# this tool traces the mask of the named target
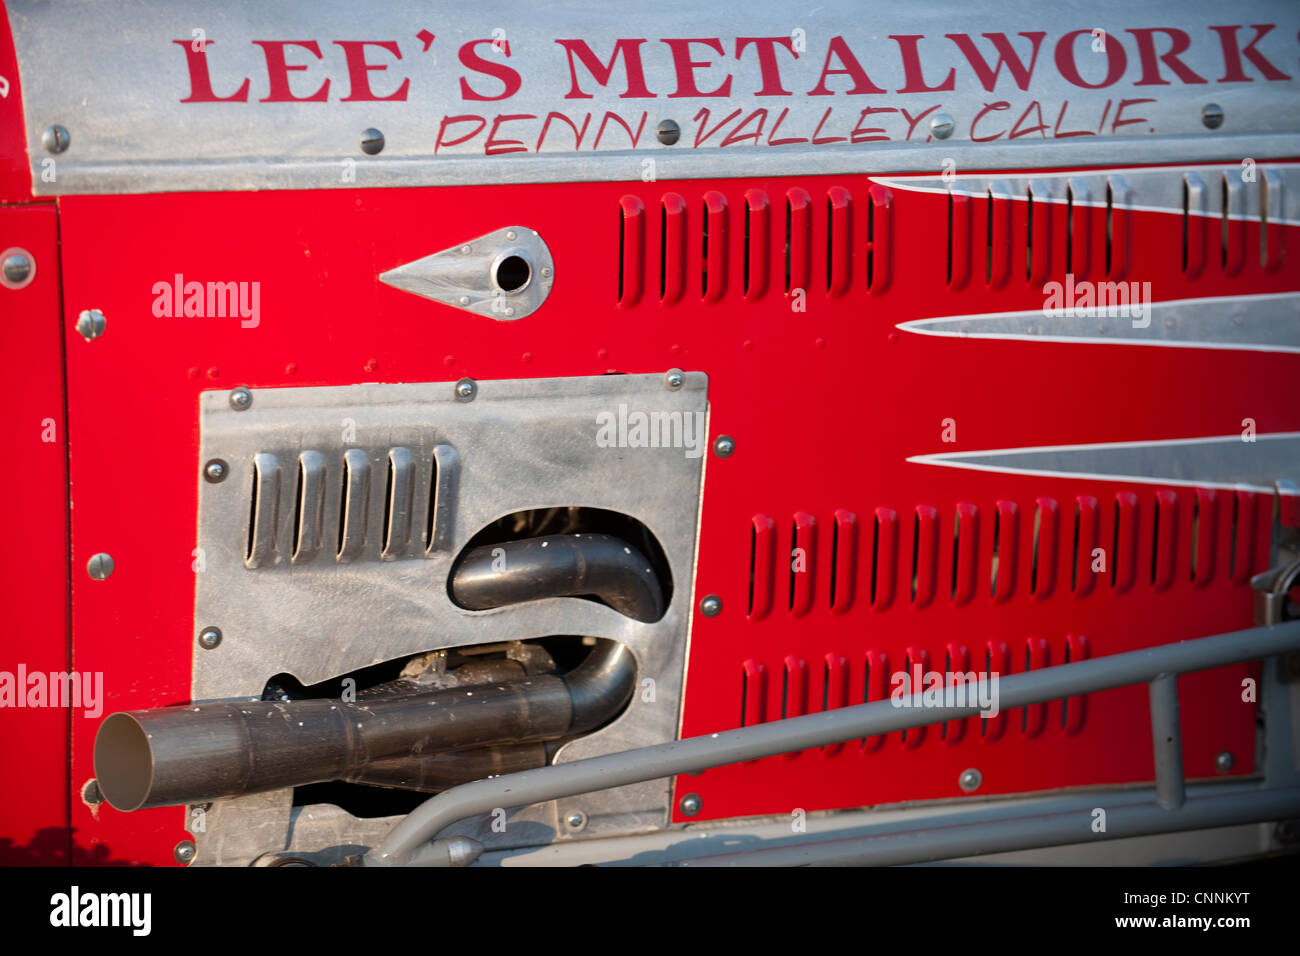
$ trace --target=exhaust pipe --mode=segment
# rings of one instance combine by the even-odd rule
[[[466,773],[487,767],[486,775],[539,760],[538,750],[519,746],[590,732],[616,715],[633,696],[636,663],[625,645],[609,641],[598,644],[578,667],[563,676],[540,675],[464,687],[347,702],[332,700],[221,702],[112,714],[100,726],[95,742],[94,763],[99,790],[109,804],[120,811],[205,802],[245,794],[335,780],[363,781],[400,786],[440,781],[460,774],[452,768],[459,758]],[[452,595],[462,607],[493,607],[562,594],[595,594],[638,621],[657,620],[663,613],[662,594],[648,562],[633,546],[605,535],[562,535],[504,543],[503,570],[491,571],[492,547],[472,550],[452,577]]]

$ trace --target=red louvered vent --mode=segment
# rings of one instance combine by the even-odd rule
[[[775,592],[776,544],[776,523],[772,518],[761,514],[752,518],[750,561],[750,586],[748,615],[751,620],[761,620],[769,614],[773,607]]]
[[[889,508],[879,507],[875,511],[873,525],[871,591],[870,599],[872,608],[878,611],[886,610],[894,600],[898,567],[899,537],[899,520],[896,512]]]
[[[640,300],[644,291],[646,262],[645,247],[645,206],[637,196],[627,195],[620,200],[620,243],[618,295],[619,305],[626,308],[636,305]]]
[[[789,603],[790,613],[797,618],[803,616],[812,610],[816,586],[817,522],[813,516],[804,512],[799,512],[794,515],[791,535]]]
[[[786,193],[786,235],[785,290],[787,294],[799,289],[808,290],[811,280],[812,237],[811,232],[811,199],[806,190],[795,186]]]
[[[830,585],[830,606],[833,613],[840,614],[846,613],[854,604],[856,593],[858,545],[858,523],[855,513],[842,509],[836,509],[832,533]]]
[[[762,298],[767,292],[769,285],[770,241],[770,205],[766,192],[752,188],[745,193],[745,247],[743,289],[746,300],[755,301]]]
[[[680,302],[687,288],[688,277],[687,204],[683,197],[675,193],[666,193],[661,199],[661,243],[660,298],[665,305],[672,305]]]
[[[970,279],[972,262],[972,209],[973,203],[970,196],[964,193],[956,194],[950,192],[948,196],[948,240],[947,283],[954,290],[960,290],[966,287]]]
[[[1206,262],[1210,220],[1207,214],[1208,191],[1204,179],[1196,172],[1187,172],[1183,178],[1183,273],[1190,279],[1196,279],[1204,273]]]
[[[986,261],[986,283],[990,288],[999,289],[1006,285],[1012,272],[1012,212],[1014,200],[1007,186],[1003,183],[995,183],[988,189],[987,198],[986,243],[988,250]]]
[[[1039,670],[1050,666],[1050,649],[1046,640],[1040,637],[1034,636],[1027,639],[1025,651],[1025,672]],[[1022,710],[1022,731],[1025,736],[1032,739],[1040,735],[1046,727],[1046,721],[1048,704],[1044,702],[1025,706]]]
[[[1106,273],[1111,280],[1123,279],[1130,270],[1132,258],[1133,217],[1132,208],[1132,189],[1122,176],[1109,176],[1107,184],[1107,250]]]
[[[888,290],[892,280],[893,250],[893,196],[889,189],[879,184],[873,184],[868,191],[867,255],[867,286],[871,294],[881,294]]]
[[[712,190],[704,194],[703,215],[701,294],[704,301],[711,304],[720,301],[727,291],[728,277],[727,271],[729,244],[727,205],[726,197],[720,192]]]
[[[1221,268],[1225,275],[1236,276],[1241,272],[1247,257],[1247,242],[1245,213],[1246,191],[1240,176],[1224,174],[1221,181],[1221,211],[1222,217],[1221,240]]]
[[[1093,209],[1091,205],[1092,194],[1088,182],[1082,179],[1070,179],[1067,184],[1066,229],[1066,272],[1075,276],[1077,281],[1087,277],[1091,264]]]
[[[848,190],[839,186],[834,186],[827,191],[827,267],[826,286],[828,295],[833,298],[843,296],[850,288],[852,276],[853,253],[852,244],[853,206],[852,197]]]

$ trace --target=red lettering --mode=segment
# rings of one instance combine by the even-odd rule
[[[703,44],[721,55],[725,53],[721,40],[716,38],[698,38],[694,39],[664,39],[660,41],[670,46],[672,53],[678,88],[668,98],[696,97],[726,97],[730,95],[732,77],[729,73],[719,88],[707,93],[698,89],[695,78],[695,70],[711,66],[708,60],[696,61],[691,59],[690,44]]]
[[[395,93],[384,97],[377,97],[370,88],[368,72],[388,70],[388,65],[370,64],[366,61],[365,46],[376,46],[391,52],[398,61],[402,59],[400,51],[395,41],[333,41],[344,49],[350,84],[350,94],[341,101],[406,101],[410,80],[405,78]]]
[[[580,130],[565,114],[550,111],[544,121],[535,151],[540,152],[549,126],[553,119],[557,119],[566,123],[573,130],[575,137],[574,150],[580,149],[591,119],[591,114],[587,113]]]
[[[833,95],[826,85],[827,77],[834,75],[848,75],[853,81],[853,88],[847,91],[849,95],[873,93],[882,94],[887,92],[872,82],[842,36],[831,37],[818,85],[808,95],[812,96]],[[831,57],[836,58],[842,66],[836,70],[831,68]]]
[[[845,141],[845,137],[818,137],[825,123],[833,111],[833,107],[828,107],[825,111],[822,118],[813,134],[812,145],[819,145]]]
[[[756,144],[761,137],[768,113],[767,109],[757,109],[738,124],[732,132],[723,139],[720,146],[725,147],[734,143],[751,140]],[[758,125],[754,133],[741,133],[755,118],[759,119]]]
[[[1242,25],[1234,26],[1213,26],[1209,28],[1218,33],[1223,51],[1225,66],[1225,74],[1217,82],[1252,82],[1253,78],[1246,76],[1243,69],[1242,59],[1243,53],[1266,79],[1271,81],[1288,80],[1292,78],[1276,67],[1255,49],[1257,42],[1274,29],[1274,25],[1251,25],[1257,33],[1244,49],[1239,47],[1236,34]]]
[[[1093,132],[1084,130],[1076,131],[1068,131],[1062,132],[1060,128],[1068,106],[1068,100],[1063,102],[1053,132],[1054,137],[1059,138],[1068,138],[1078,136],[1090,136],[1095,135]]]
[[[459,80],[462,100],[493,101],[512,97],[522,85],[522,79],[517,71],[505,64],[489,61],[478,55],[474,48],[482,44],[492,44],[496,41],[488,39],[469,41],[461,47],[459,53],[459,61],[469,69],[494,77],[503,83],[503,91],[493,97],[475,92],[464,77]],[[503,41],[503,51],[506,58],[511,55],[508,42]]]
[[[185,52],[191,87],[190,96],[179,101],[183,103],[198,102],[247,102],[250,84],[250,80],[246,77],[237,91],[229,97],[217,97],[213,89],[205,49],[216,41],[173,40],[173,43],[181,45]]]
[[[711,113],[708,108],[702,107],[692,119],[699,123],[693,148],[697,148],[725,125],[741,114],[743,110],[737,109],[722,120],[711,130],[705,131]]]
[[[789,112],[789,108],[783,108],[769,136],[768,143],[769,146],[776,146],[808,142],[808,138],[786,138],[779,140],[774,139],[780,126]]]
[[[1184,84],[1202,84],[1207,82],[1179,60],[1179,55],[1185,52],[1191,44],[1187,33],[1177,29],[1155,28],[1127,29],[1135,36],[1143,76],[1133,85],[1169,85],[1169,81],[1161,79],[1158,63],[1163,62]],[[1170,48],[1166,53],[1157,55],[1154,37],[1155,33],[1163,33],[1172,39]]]
[[[759,63],[762,82],[762,88],[754,95],[759,96],[789,96],[793,95],[782,87],[779,67],[775,53],[776,45],[782,45],[798,60],[798,55],[795,51],[790,37],[741,37],[736,39],[736,59],[740,59],[745,49],[751,45],[755,46]]]
[[[504,122],[523,119],[536,119],[536,115],[528,114],[505,114],[496,116],[484,146],[484,155],[494,155],[527,151],[526,147],[521,140],[499,140],[495,139],[498,128]]]
[[[1043,119],[1039,101],[1034,100],[1025,110],[1012,129],[1008,138],[1013,139],[1029,135],[1038,132],[1041,138],[1046,138],[1047,125]],[[1031,112],[1036,112],[1038,121],[1037,125],[1021,129],[1021,124],[1027,120]]]
[[[1018,88],[1023,91],[1028,89],[1042,40],[1047,35],[1043,32],[1022,32],[1017,35],[1030,40],[1032,47],[1030,63],[1027,68],[1004,33],[986,33],[981,35],[991,41],[998,54],[998,60],[991,69],[972,39],[964,34],[945,34],[958,46],[985,89],[990,92],[994,90],[1002,67],[1006,65]]]
[[[612,119],[624,128],[629,137],[631,147],[635,149],[645,126],[648,113],[643,112],[639,126],[634,134],[629,124],[616,114],[606,111],[593,144],[593,149],[598,148],[601,137],[605,129],[606,124]]]
[[[439,152],[442,146],[455,146],[465,142],[479,134],[486,125],[486,119],[481,116],[472,114],[453,116],[444,116],[441,122],[437,139],[435,143],[435,155]],[[449,141],[444,138],[446,130],[452,124],[477,121],[478,126],[467,135]]]
[[[1121,120],[1122,113],[1127,106],[1138,104],[1145,102],[1155,102],[1156,100],[1152,98],[1144,98],[1140,99],[1127,99],[1121,100],[1117,108],[1111,129],[1112,134],[1121,126],[1137,124],[1144,124],[1150,121],[1146,118],[1134,118]]]
[[[1010,108],[1010,104],[1005,101],[998,101],[990,104],[986,103],[985,105],[972,121],[970,137],[973,142],[985,142],[995,140],[1004,135],[1005,131],[996,134],[991,136],[977,136],[975,132],[976,127],[980,120],[989,112],[996,111],[1006,110]]]
[[[322,56],[318,43],[314,41],[254,41],[253,43],[262,47],[267,65],[269,85],[269,95],[258,102],[326,102],[331,81],[327,78],[316,92],[306,97],[296,97],[292,95],[289,84],[289,71],[307,71],[308,65],[289,65],[286,61],[285,48],[291,46],[300,47],[309,51],[319,60]]]
[[[592,98],[592,94],[584,92],[579,85],[574,58],[575,54],[598,84],[606,87],[611,79],[616,60],[622,55],[627,86],[619,98],[652,98],[656,95],[647,89],[639,46],[647,41],[642,39],[620,39],[615,42],[614,49],[607,64],[603,64],[582,39],[558,39],[554,41],[566,50],[571,79],[571,88],[564,98]]]
[[[909,142],[918,123],[928,115],[941,108],[941,104],[937,104],[922,112],[914,118],[910,114],[904,107],[901,111],[908,124],[906,138]],[[927,142],[929,141],[929,137],[927,137]]]
[[[946,79],[940,85],[932,87],[925,84],[918,46],[924,35],[892,35],[889,37],[899,45],[905,74],[905,86],[897,92],[905,93],[951,91],[955,89],[955,68],[951,68]]]
[[[1055,61],[1059,74],[1073,85],[1089,89],[1098,89],[1112,85],[1122,77],[1127,65],[1127,57],[1123,47],[1113,35],[1105,37],[1104,50],[1107,61],[1107,74],[1102,82],[1094,84],[1084,80],[1078,70],[1074,52],[1077,38],[1081,36],[1091,36],[1092,31],[1087,28],[1070,32],[1061,37],[1055,48]]]
[[[869,107],[862,110],[858,123],[850,133],[850,143],[881,141],[887,141],[891,138],[887,135],[867,135],[870,134],[882,134],[886,132],[884,128],[862,128],[862,123],[868,115],[897,112],[896,108],[874,107]]]

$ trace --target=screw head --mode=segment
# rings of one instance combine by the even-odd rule
[[[1220,773],[1227,773],[1231,771],[1235,764],[1235,759],[1233,755],[1230,751],[1223,751],[1216,756],[1215,761],[1215,768]]]
[[[223,460],[218,458],[208,461],[204,468],[204,476],[207,481],[211,483],[218,483],[224,480],[228,474],[228,464]]]
[[[977,768],[969,768],[961,773],[959,777],[959,786],[961,790],[968,793],[976,791],[982,785],[982,774]]]
[[[505,235],[506,240],[514,241],[517,237],[516,232],[512,230],[508,230]]]
[[[17,248],[6,249],[0,264],[0,284],[7,288],[15,290],[22,288],[29,284],[35,276],[35,263],[30,253],[23,249]]]
[[[232,390],[229,396],[229,402],[232,408],[237,411],[243,411],[249,409],[253,402],[253,396],[249,389],[243,387],[239,387]]]
[[[724,435],[715,440],[714,446],[715,454],[720,458],[727,458],[735,451],[735,444],[734,439],[730,436]]]
[[[106,319],[103,313],[96,309],[80,311],[76,325],[76,329],[88,342],[104,334],[106,327]]]
[[[694,816],[698,814],[702,808],[702,802],[700,797],[696,794],[691,793],[683,797],[679,803],[680,811],[687,816]]]
[[[473,401],[477,393],[477,385],[475,381],[469,378],[464,378],[457,382],[455,388],[455,392],[456,400],[460,402],[468,402]]]
[[[673,145],[679,140],[680,134],[680,127],[676,122],[670,119],[665,119],[658,123],[656,129],[656,135],[661,144],[666,145]]]
[[[552,273],[552,268],[549,266],[543,266],[540,271],[542,276],[545,278],[551,277]]]
[[[721,613],[722,607],[722,601],[717,595],[708,595],[700,601],[700,610],[703,615],[707,617],[714,617]]]
[[[64,152],[70,144],[70,134],[63,126],[55,124],[50,126],[43,131],[42,138],[42,144],[46,151],[55,154]]]
[[[375,155],[381,152],[385,145],[385,139],[382,133],[378,130],[374,128],[368,128],[361,134],[360,141],[360,147],[364,153],[371,155]]]
[[[1204,106],[1202,112],[1202,122],[1205,127],[1209,129],[1217,129],[1221,127],[1223,123],[1225,114],[1221,106],[1215,103],[1209,103]]]
[[[87,570],[89,575],[93,580],[100,581],[107,579],[114,571],[114,562],[110,554],[104,553],[97,553],[90,558],[87,564]]]
[[[685,382],[684,373],[679,369],[675,368],[670,370],[665,374],[664,379],[665,386],[670,390],[676,391],[682,388]]]
[[[193,841],[186,840],[177,844],[174,850],[174,857],[176,861],[182,864],[189,864],[195,858],[196,852],[196,848]]]
[[[221,644],[223,635],[220,628],[210,626],[203,629],[200,633],[198,640],[201,647],[207,650],[213,650]]]
[[[565,818],[565,824],[567,829],[574,832],[580,831],[585,827],[587,820],[586,814],[579,810],[575,810],[567,814]]]
[[[930,124],[931,132],[934,137],[938,139],[946,139],[951,136],[955,128],[955,123],[953,119],[949,114],[941,113],[932,117]]]

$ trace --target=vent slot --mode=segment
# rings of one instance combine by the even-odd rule
[[[314,451],[304,451],[299,454],[298,479],[295,516],[293,564],[310,562],[320,550],[323,540],[324,507],[326,480],[326,465],[324,455]]]
[[[1256,495],[1252,492],[1237,489],[1233,502],[1233,540],[1230,562],[1230,572],[1233,583],[1239,585],[1246,584],[1251,576],[1255,543],[1255,509]]]
[[[1086,717],[1088,694],[1065,698],[1062,702],[1062,711],[1061,728],[1064,735],[1073,736],[1083,729]],[[1090,645],[1087,637],[1081,634],[1069,634],[1066,638],[1064,663],[1078,662],[1090,659]]]
[[[765,722],[766,696],[766,674],[763,665],[749,658],[742,666],[741,711],[741,727],[754,726]]]
[[[987,281],[990,288],[999,289],[1006,285],[1010,277],[1012,269],[1012,227],[1013,197],[1008,186],[1000,181],[991,185],[989,190],[988,235],[988,256],[986,270]]]
[[[1284,244],[1287,226],[1284,220],[1285,209],[1283,200],[1284,180],[1280,172],[1273,169],[1266,169],[1261,172],[1261,209],[1263,240],[1263,268],[1270,273],[1280,270],[1284,262],[1285,254]]]
[[[1036,285],[1042,285],[1051,271],[1052,255],[1053,192],[1050,184],[1046,181],[1036,180],[1029,184],[1028,191],[1030,210],[1027,225],[1027,275],[1030,282]],[[1034,202],[1036,196],[1040,201]]]
[[[1195,494],[1193,509],[1192,550],[1190,576],[1193,586],[1200,588],[1207,586],[1213,579],[1215,571],[1215,550],[1217,535],[1218,498],[1212,489],[1197,488]]]
[[[365,543],[370,484],[371,463],[367,453],[358,449],[350,449],[345,453],[343,466],[339,534],[337,554],[340,563],[354,560],[362,555]]]
[[[1168,589],[1174,580],[1176,557],[1178,522],[1178,499],[1173,491],[1165,489],[1156,492],[1153,523],[1151,577],[1152,588],[1158,592]]]
[[[836,185],[827,191],[827,292],[832,297],[842,297],[850,289],[852,273],[852,198],[847,189]]]
[[[837,509],[834,516],[830,586],[830,606],[833,613],[842,614],[848,611],[854,604],[856,593],[858,542],[858,522],[855,514],[843,509]]]
[[[989,682],[996,673],[999,679],[1010,674],[1010,652],[1007,644],[1000,640],[990,640],[986,643],[984,677]],[[987,718],[979,718],[982,740],[986,743],[993,743],[1000,739],[1005,732],[1007,721],[1007,712],[1000,709],[998,715]]]
[[[409,448],[397,447],[389,450],[387,486],[383,531],[381,545],[381,557],[390,560],[406,554],[410,541],[411,521],[414,499],[414,460]]]
[[[1048,703],[1044,702],[1025,706],[1022,710],[1022,731],[1025,737],[1032,739],[1040,736],[1046,725]],[[1026,672],[1043,669],[1050,665],[1050,649],[1046,640],[1035,636],[1027,639],[1025,652]]]
[[[452,445],[440,444],[433,448],[430,488],[425,534],[426,554],[453,550],[455,529],[460,467],[459,452]]]
[[[888,658],[886,654],[873,650],[866,651],[863,681],[863,703],[872,702],[888,699],[890,695],[890,675]],[[863,752],[870,753],[878,751],[885,743],[886,735],[876,735],[862,739]]]
[[[1034,195],[1033,186],[1029,185],[1026,190],[1025,276],[1026,282],[1032,281],[1033,277],[1035,227],[1034,218]]]
[[[809,291],[811,279],[811,198],[805,190],[796,187],[788,190],[786,205],[787,234],[786,239],[786,292],[791,293],[797,290]]]
[[[955,291],[965,288],[970,281],[972,262],[972,241],[973,203],[969,194],[949,192],[949,235],[948,280],[950,287]]]
[[[716,191],[705,192],[703,204],[702,257],[701,293],[705,302],[712,304],[719,302],[726,293],[728,277],[727,272],[728,250],[727,203],[724,195]]]
[[[1225,274],[1231,276],[1239,275],[1245,265],[1247,253],[1246,189],[1238,174],[1230,175],[1225,174],[1222,179],[1222,210],[1223,222],[1221,231],[1223,248],[1221,255],[1222,267]]]
[[[250,500],[249,530],[244,562],[249,569],[265,566],[274,561],[276,549],[276,534],[279,517],[279,503],[281,487],[281,468],[279,460],[274,454],[259,453],[254,456]]]
[[[782,719],[798,717],[807,714],[808,690],[807,669],[803,660],[791,655],[784,657],[781,716]],[[792,751],[784,754],[784,759],[789,760],[796,758],[803,751]]]
[[[991,595],[996,603],[1005,603],[1013,597],[1017,581],[1019,534],[1019,517],[1017,505],[1012,501],[998,500],[995,507],[995,524],[990,578],[991,582]]]
[[[874,183],[868,190],[867,281],[869,292],[873,294],[883,294],[889,287],[892,281],[893,197],[889,188]]]
[[[939,521],[937,509],[927,505],[918,505],[915,510],[914,521],[912,576],[912,604],[918,609],[928,606],[935,596],[937,584],[938,546]]]
[[[1060,516],[1058,503],[1053,498],[1039,497],[1036,502],[1033,555],[1031,573],[1031,590],[1035,600],[1045,600],[1054,592],[1058,566]]]
[[[774,587],[777,534],[775,520],[765,515],[760,514],[753,517],[750,532],[751,545],[750,566],[750,595],[748,617],[752,620],[761,620],[769,614],[774,602]]]
[[[1112,586],[1117,593],[1125,593],[1131,589],[1136,579],[1140,525],[1139,499],[1133,492],[1123,491],[1116,494],[1116,507],[1114,525],[1114,541],[1111,571]]]
[[[1093,570],[1095,560],[1094,553],[1099,547],[1100,519],[1099,503],[1095,497],[1088,495],[1081,495],[1076,498],[1074,572],[1072,580],[1072,589],[1076,597],[1081,598],[1088,596],[1093,591],[1099,572]]]
[[[904,659],[904,669],[907,676],[907,697],[922,693],[924,685],[918,686],[914,679],[919,671],[923,682],[925,674],[931,670],[929,654],[925,649],[910,645],[906,651]],[[928,730],[927,725],[915,728],[905,729],[900,732],[900,739],[904,749],[911,750],[918,748],[924,741]]]
[[[970,671],[969,653],[965,645],[955,642],[946,645],[944,679],[952,682],[952,687],[961,686],[964,700],[969,701],[973,692],[969,689],[976,685],[967,683],[966,679]],[[949,747],[963,742],[970,720],[982,718],[976,717],[944,722],[941,726],[941,737]]]
[[[1183,252],[1184,272],[1188,279],[1198,279],[1205,271],[1210,220],[1207,214],[1208,190],[1204,179],[1193,171],[1184,175],[1183,189],[1184,205],[1184,221],[1183,226],[1184,248]]]
[[[812,609],[815,591],[816,543],[817,524],[813,516],[804,512],[797,512],[792,523],[791,542],[790,613],[797,618],[805,615]]]
[[[663,233],[661,237],[662,260],[661,267],[661,299],[665,305],[678,303],[686,292],[688,271],[687,202],[677,193],[667,193],[661,199],[661,220],[663,224]]]
[[[744,295],[748,301],[758,300],[766,294],[769,284],[770,238],[770,205],[766,192],[752,188],[745,195],[745,228]]]
[[[979,528],[978,509],[974,504],[963,502],[957,505],[954,526],[952,582],[952,601],[959,606],[969,603],[976,593],[977,583]]]
[[[827,653],[823,663],[823,683],[822,712],[843,708],[848,704],[849,668],[847,658],[834,653]],[[828,757],[836,755],[843,750],[844,742],[822,746],[822,752]]]
[[[871,595],[871,606],[878,611],[888,608],[894,600],[896,587],[898,556],[899,522],[897,513],[890,508],[878,507],[875,511],[873,525]]]
[[[1093,212],[1091,187],[1086,179],[1070,178],[1068,182],[1067,261],[1067,272],[1072,273],[1077,280],[1085,278],[1090,270],[1093,239]]]
[[[618,303],[625,308],[635,306],[640,300],[644,292],[645,276],[645,206],[639,197],[626,195],[620,199],[619,262]]]
[[[1131,266],[1133,229],[1132,200],[1132,190],[1123,176],[1112,176],[1108,178],[1108,231],[1107,276],[1113,279],[1122,279],[1128,274]]]

